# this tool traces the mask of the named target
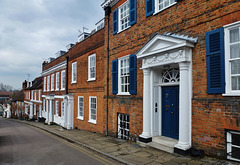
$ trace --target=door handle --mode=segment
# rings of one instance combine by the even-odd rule
[[[168,111],[168,109],[165,110]]]
[[[173,114],[173,112],[170,113]]]

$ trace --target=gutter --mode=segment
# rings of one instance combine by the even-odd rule
[[[69,56],[66,57],[67,62],[66,65],[66,69],[65,74],[66,72],[65,76],[66,74],[66,82],[65,82],[66,96],[68,93],[68,71],[69,65],[68,64],[69,60]]]
[[[107,17],[107,93],[106,106],[107,104],[106,109],[106,136],[108,136],[108,110],[109,112],[108,108],[109,92],[109,26],[110,18],[111,8],[112,7],[108,6],[104,8],[105,12],[105,14]]]

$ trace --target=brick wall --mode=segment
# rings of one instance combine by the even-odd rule
[[[112,95],[112,83],[111,70],[112,72],[111,61],[123,56],[136,53],[157,31],[162,34],[165,32],[170,32],[187,35],[194,37],[198,37],[198,41],[193,50],[193,75],[192,127],[192,146],[198,149],[204,149],[208,155],[223,156],[225,148],[225,129],[240,130],[239,123],[240,116],[239,113],[239,97],[224,97],[221,95],[208,95],[206,92],[207,88],[206,69],[206,63],[205,32],[213,30],[221,27],[224,25],[235,22],[240,20],[240,2],[235,0],[212,0],[214,1],[202,0],[195,1],[191,0],[182,0],[169,8],[149,17],[145,18],[145,1],[137,1],[137,23],[131,27],[115,35],[112,35],[112,13],[110,17],[110,67],[109,71],[110,79],[110,99],[109,104],[110,114],[109,118],[110,130],[113,135],[117,132],[117,113],[125,113],[130,115],[130,130],[131,136],[142,134],[142,102],[143,80],[143,74],[141,70],[141,60],[137,61],[137,95],[125,96],[120,96]],[[125,1],[121,0],[112,8],[112,12],[119,6]],[[107,44],[105,35],[105,52]]]
[[[106,126],[106,102],[104,99],[104,93],[106,78],[106,62],[104,48],[104,29],[101,29],[84,40],[78,44],[69,51],[69,59],[68,80],[69,78],[68,85],[69,93],[74,93],[74,128],[91,131],[93,132],[97,132],[105,134],[106,129],[105,124]],[[89,112],[90,110],[89,105],[89,96],[97,96],[97,120],[96,124],[90,123],[89,120]],[[96,80],[88,81],[88,56],[93,55],[91,54],[96,54]],[[84,116],[83,120],[78,119],[78,97],[83,95],[84,99]],[[71,83],[72,77],[72,62],[77,62],[77,83]]]

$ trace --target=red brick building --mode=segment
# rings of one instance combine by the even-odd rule
[[[69,93],[74,93],[74,113],[73,117],[74,123],[74,128],[96,132],[105,133],[106,121],[106,103],[104,97],[105,86],[106,78],[106,60],[104,50],[104,44],[105,34],[104,26],[102,25],[82,40],[76,44],[73,48],[68,51],[69,57],[68,67],[69,65],[68,74],[68,87]],[[105,20],[100,20],[99,25],[103,22]]]
[[[11,118],[21,119],[25,119],[25,112],[24,97],[24,89],[22,89],[22,90],[15,94],[11,101],[12,105],[11,106]]]
[[[45,122],[49,124],[54,124],[54,123],[62,126],[68,129],[72,129],[73,127],[73,98],[72,94],[68,94],[67,89],[67,77],[68,57],[68,52],[63,51],[59,51],[56,55],[56,59],[54,58],[50,58],[49,62],[44,62],[42,67],[43,85],[43,112],[42,117],[45,118]],[[72,43],[70,46],[73,47]]]
[[[240,130],[239,122],[240,116],[239,112],[240,106],[240,38],[240,2],[235,0],[209,1],[201,0],[197,1],[189,0],[147,0],[143,1],[131,0],[106,0],[102,5],[106,12],[105,26],[109,23],[109,28],[105,28],[105,55],[109,55],[109,85],[110,95],[105,94],[108,100],[108,134],[116,135],[120,138],[127,139],[134,139],[139,138],[139,140],[164,150],[181,153],[187,152],[190,148],[203,149],[206,154],[240,160],[239,148]]]
[[[33,83],[29,83],[29,87],[24,89],[24,94],[25,112],[26,116],[31,120],[38,120],[40,116],[41,119],[42,111],[42,77],[37,77],[31,82]]]

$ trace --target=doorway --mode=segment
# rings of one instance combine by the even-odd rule
[[[171,138],[178,139],[179,137],[179,87],[177,86],[172,86],[170,87],[162,87],[162,136],[165,136]]]

